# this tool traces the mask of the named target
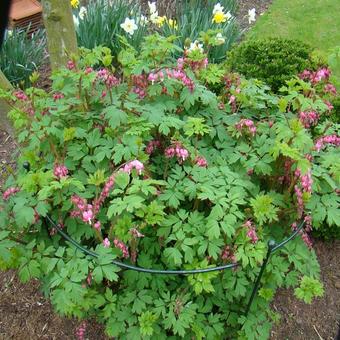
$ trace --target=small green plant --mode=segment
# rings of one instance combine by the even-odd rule
[[[301,280],[300,285],[299,287],[295,289],[295,294],[298,298],[303,300],[306,303],[310,304],[312,301],[313,297],[319,297],[323,296],[324,292],[323,286],[321,282],[319,281],[314,279],[306,276],[303,276]]]
[[[16,86],[19,86],[23,88],[28,87],[30,84],[29,76],[35,71],[44,63],[45,57],[46,40],[44,30],[39,30],[32,34],[29,34],[29,27],[25,30],[19,29],[7,30],[5,34],[4,41],[0,53],[0,68],[10,82]]]
[[[242,74],[248,78],[255,78],[261,80],[272,88],[273,92],[277,92],[282,85],[289,79],[306,69],[316,69],[312,57],[312,48],[306,44],[296,40],[274,38],[263,40],[252,40],[246,41],[233,48],[228,55],[227,63],[231,70]]]

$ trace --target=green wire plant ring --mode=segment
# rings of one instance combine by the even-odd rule
[[[234,268],[240,265],[235,263],[219,266],[208,268],[201,269],[183,270],[161,270],[136,266],[124,263],[119,261],[113,260],[111,263],[125,269],[141,272],[153,274],[178,275],[196,274],[205,273],[224,270]],[[81,245],[66,233],[62,229],[58,224],[56,224],[47,214],[46,218],[52,227],[56,229],[61,236],[85,254],[96,258],[100,256],[93,251],[88,249]],[[296,236],[304,226],[304,221],[302,221],[297,229],[288,237],[279,244],[273,243],[273,239],[269,241],[268,253],[269,253],[268,260],[271,253],[282,247]]]

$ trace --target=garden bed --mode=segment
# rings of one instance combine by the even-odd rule
[[[282,315],[281,323],[272,332],[272,339],[298,338],[305,339],[333,339],[337,331],[339,316],[339,264],[337,260],[340,254],[340,242],[328,244],[318,241],[315,246],[321,268],[321,275],[325,288],[325,297],[317,300],[310,306],[297,301],[292,292],[284,290],[279,292],[272,305],[273,309]],[[32,280],[29,284],[23,285],[17,280],[16,273],[12,271],[0,274],[0,338],[6,339],[37,338],[70,339],[74,338],[75,330],[79,323],[75,320],[68,320],[57,316],[53,311],[49,302],[38,292],[39,286],[38,281]],[[1,146],[0,151],[3,158],[3,164],[11,164],[13,151],[16,147],[5,131],[1,136]],[[86,333],[86,338],[93,339],[105,339],[102,328],[94,322],[89,321]],[[241,12],[246,10],[251,2],[247,2],[247,8],[241,6]],[[257,10],[258,15],[263,10]]]
[[[329,243],[316,241],[315,248],[321,268],[321,275],[325,290],[325,296],[316,300],[309,306],[295,298],[293,292],[288,290],[280,290],[272,305],[274,309],[281,314],[281,323],[273,328],[271,338],[273,340],[296,339],[315,339],[334,340],[338,329],[340,317],[340,261],[340,241]],[[39,291],[39,285],[38,281],[32,281],[28,284],[22,284],[18,279],[14,270],[0,273],[0,339],[53,339],[58,340],[73,339],[76,327],[80,324],[75,320],[62,318],[53,312],[50,302],[45,299]],[[101,326],[93,322],[89,322],[86,335],[88,339],[102,340],[107,339]]]

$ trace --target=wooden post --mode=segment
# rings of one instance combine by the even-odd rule
[[[8,118],[7,119],[7,115],[10,109],[10,107],[6,102],[5,100],[1,99],[0,100],[0,129],[7,131],[7,133],[13,136],[13,129],[11,124]],[[5,76],[1,70],[0,71],[0,88],[7,91],[10,91],[15,90],[14,89],[11,84]]]
[[[54,70],[62,66],[65,66],[69,58],[67,55],[77,54],[78,52],[76,36],[70,0],[42,0],[43,8],[43,19],[47,35],[48,49],[50,57],[51,68]]]

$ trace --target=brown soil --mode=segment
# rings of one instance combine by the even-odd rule
[[[317,241],[314,246],[321,269],[321,279],[324,285],[325,295],[321,298],[315,299],[311,305],[308,305],[296,298],[291,290],[280,290],[276,296],[272,306],[274,310],[281,314],[281,318],[280,323],[273,328],[271,340],[296,340],[331,340],[335,339],[340,326],[340,240],[326,243],[321,241]]]
[[[75,339],[75,334],[76,330],[79,325],[79,321],[63,318],[54,313],[50,304],[39,292],[39,284],[36,280],[26,284],[21,284],[18,279],[14,271],[8,271],[6,272],[0,272],[0,340],[6,340],[10,339],[17,340],[26,340],[47,339],[56,340]],[[90,321],[87,326],[86,335],[86,339],[101,340],[108,339],[105,337],[101,326],[95,323]]]
[[[254,23],[250,24],[249,26],[248,17],[248,10],[250,10],[254,8],[256,9],[256,19],[266,11],[272,2],[272,0],[241,0],[239,1],[238,2],[238,9],[236,17],[240,25],[240,28],[245,31],[251,28],[251,27]]]

